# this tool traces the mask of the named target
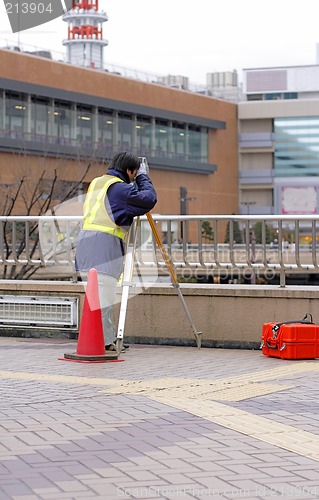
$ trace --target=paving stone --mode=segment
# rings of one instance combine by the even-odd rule
[[[317,470],[298,470],[298,475],[302,477],[306,478],[310,480],[319,480],[319,466]],[[296,474],[296,471],[295,472]]]
[[[17,496],[28,495],[32,494],[32,489],[31,489],[26,485],[21,482],[17,482],[14,484],[1,484],[0,487],[0,498],[2,498],[2,492],[6,495],[13,496]]]
[[[12,498],[12,500],[39,500],[39,497],[36,495],[22,495],[16,496],[15,494]]]

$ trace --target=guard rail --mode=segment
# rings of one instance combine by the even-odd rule
[[[319,243],[318,215],[299,215],[295,216],[253,215],[152,215],[167,252],[180,279],[185,281],[196,280],[209,277],[215,282],[220,282],[223,276],[233,283],[239,282],[243,277],[248,278],[250,283],[262,283],[279,274],[281,286],[285,286],[287,273],[319,273],[317,250]],[[0,216],[0,279],[78,279],[74,270],[74,259],[76,240],[82,224],[82,216],[46,215],[44,216]],[[138,243],[136,253],[136,265],[139,272],[143,271],[144,275],[154,279],[160,275],[162,282],[167,274],[165,261],[156,245],[146,217],[141,217],[138,224],[135,222],[133,229],[137,231]]]

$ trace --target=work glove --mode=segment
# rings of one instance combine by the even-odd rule
[[[143,157],[141,160],[140,166],[137,172],[136,178],[137,177],[141,174],[149,175],[149,168],[148,164],[147,159]]]

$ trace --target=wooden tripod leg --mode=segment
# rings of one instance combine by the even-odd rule
[[[181,292],[179,283],[171,261],[163,245],[158,233],[153,219],[149,211],[146,215],[155,238],[156,242],[161,250],[164,259],[171,276],[173,282],[173,286],[177,289],[178,295],[180,299],[188,320],[190,324],[194,334],[196,342],[197,347],[200,348],[201,346],[201,338],[202,332],[198,332],[193,322],[187,306],[185,302],[184,298]]]
[[[122,289],[122,293],[119,318],[116,345],[117,343],[117,351],[119,355],[123,345],[124,332],[128,300],[130,288],[132,284],[137,237],[137,232],[140,221],[139,216],[136,221],[133,243],[128,242],[123,275]],[[201,338],[202,332],[197,331],[190,314],[181,291],[172,263],[162,243],[158,233],[153,219],[150,213],[147,213],[146,215],[156,242],[160,248],[170,274],[172,279],[173,285],[177,290],[178,295],[180,299],[185,312],[194,334],[197,346],[199,349],[201,346]]]

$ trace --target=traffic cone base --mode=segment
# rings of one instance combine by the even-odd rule
[[[80,355],[76,353],[72,354],[64,354],[64,355],[66,359],[71,359],[81,361],[85,361],[83,360],[90,361],[97,361],[101,362],[102,361],[113,360],[118,359],[118,357],[117,353],[115,353],[111,355],[103,355],[99,356],[93,355],[95,356],[84,355]]]
[[[117,362],[123,362],[126,360],[122,359],[110,359],[98,360],[97,361],[96,356],[94,360],[80,359],[74,359],[73,360],[72,355],[68,354],[69,355],[64,355],[69,357],[59,358],[57,359],[59,360],[72,362],[83,363],[98,363]]]

